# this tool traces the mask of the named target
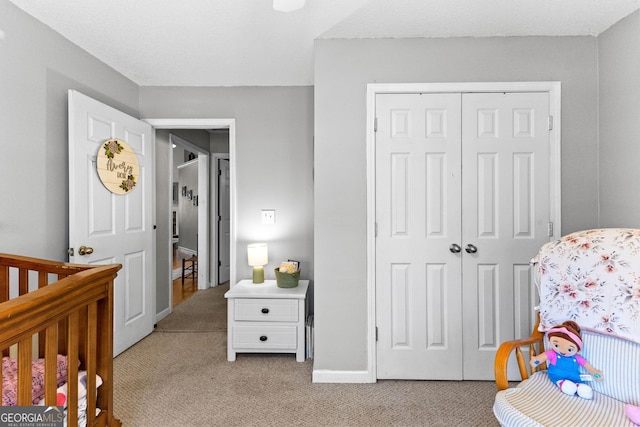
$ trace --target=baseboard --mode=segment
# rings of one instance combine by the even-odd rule
[[[171,313],[171,309],[167,308],[156,314],[156,323],[158,322],[167,316]]]
[[[377,381],[369,371],[343,371],[321,370],[313,370],[312,375],[312,382],[315,383],[374,383]]]
[[[177,249],[180,252],[191,255],[196,255],[197,257],[197,250],[195,250],[181,246],[178,246]]]

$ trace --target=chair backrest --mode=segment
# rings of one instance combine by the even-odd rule
[[[559,240],[545,244],[533,260],[534,278],[540,297],[540,330],[544,331],[567,320],[574,320],[584,329],[597,331],[640,343],[640,229],[611,229],[582,230],[565,236]]]
[[[597,332],[586,331],[581,334],[584,345],[584,349],[581,353],[593,366],[601,370],[604,376],[604,381],[590,383],[594,390],[598,392],[626,403],[640,404],[640,344],[613,336]]]

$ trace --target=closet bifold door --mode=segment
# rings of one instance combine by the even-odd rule
[[[473,245],[477,251],[464,254],[462,264],[463,290],[463,325],[474,325],[463,330],[463,362],[464,380],[493,380],[492,368],[499,345],[505,341],[529,336],[533,323],[534,294],[529,279],[529,261],[549,238],[547,226],[550,219],[550,168],[549,100],[549,92],[502,93],[467,93],[462,95],[462,248]]]
[[[462,379],[462,319],[460,314],[461,290],[460,264],[463,255],[450,250],[451,244],[460,244],[461,186],[461,95],[457,93],[445,94],[376,94],[376,112],[378,127],[375,138],[376,172],[376,221],[378,229],[376,240],[376,317],[378,329],[377,354],[377,379]]]
[[[549,92],[539,92],[457,93],[385,93],[376,95],[375,170],[375,213],[377,232],[375,243],[376,325],[378,329],[376,374],[378,379],[492,380],[495,354],[501,342],[528,335],[532,326],[533,291],[529,281],[529,260],[548,239],[547,226],[550,220],[550,175]]]

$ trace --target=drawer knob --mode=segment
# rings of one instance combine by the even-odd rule
[[[263,336],[265,335],[259,337],[260,341],[264,342],[267,341],[268,337],[267,339],[267,336]]]
[[[262,308],[261,312],[264,314],[268,314],[269,313],[269,309],[267,308]]]

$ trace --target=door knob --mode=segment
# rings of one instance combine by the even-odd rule
[[[90,247],[83,246],[80,246],[79,250],[78,248],[78,254],[82,256],[85,255],[89,255],[93,253],[94,249]]]
[[[469,244],[465,247],[465,251],[468,253],[473,254],[471,253],[476,253],[478,249],[473,244]]]
[[[455,244],[451,244],[449,248],[450,252],[455,253],[460,253],[461,251],[461,247],[457,244],[453,243]]]

